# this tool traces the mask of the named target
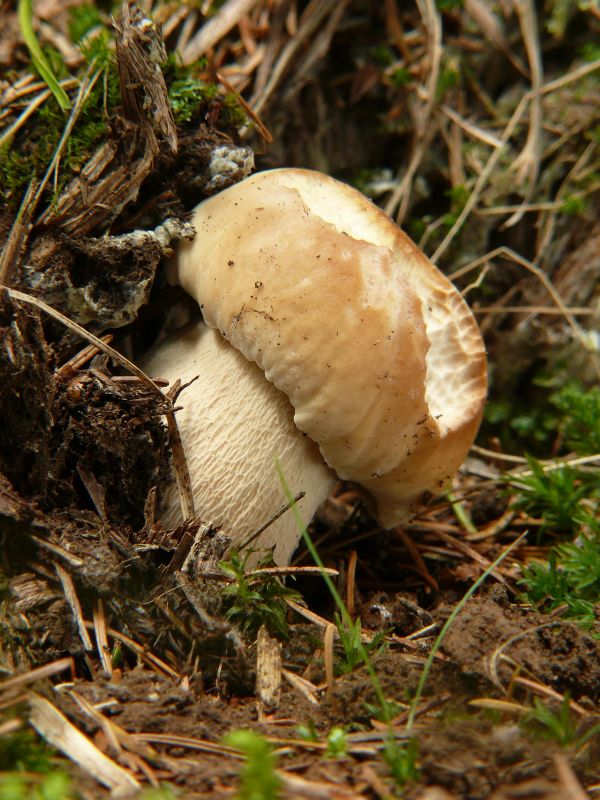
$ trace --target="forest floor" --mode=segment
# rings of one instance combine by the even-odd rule
[[[372,3],[344,0],[115,4],[40,0],[33,6],[3,4],[0,40],[0,332],[0,528],[3,543],[0,592],[0,798],[253,798],[583,799],[600,795],[600,390],[600,152],[600,17],[596,3],[465,0]],[[172,450],[165,422],[174,403],[133,365],[187,300],[164,281],[165,262],[195,203],[244,177],[253,161],[259,169],[286,165],[318,169],[353,184],[381,205],[460,288],[477,317],[488,349],[490,392],[484,422],[469,458],[445,495],[428,497],[412,522],[390,531],[380,530],[355,488],[340,482],[316,514],[289,572],[251,567],[234,554],[190,576],[182,567],[193,543],[219,541],[208,520],[190,519],[171,531],[160,524],[160,494],[171,477]],[[314,542],[325,569],[315,569],[309,542]]]

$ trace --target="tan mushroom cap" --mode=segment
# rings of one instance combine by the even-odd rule
[[[256,174],[198,205],[193,220],[197,238],[181,245],[172,277],[200,303],[206,323],[215,328],[249,360],[255,362],[273,384],[290,398],[296,426],[317,443],[325,461],[341,478],[361,483],[375,499],[379,521],[388,528],[409,517],[424,490],[440,490],[462,463],[479,427],[486,394],[486,360],[483,342],[474,317],[456,289],[397,226],[358,191],[321,173],[298,169],[278,169]]]

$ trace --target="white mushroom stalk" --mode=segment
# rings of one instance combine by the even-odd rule
[[[267,381],[257,365],[249,362],[216,331],[201,323],[190,325],[165,341],[145,360],[144,368],[153,374],[167,377],[171,382],[179,378],[185,383],[194,380],[182,393],[177,403],[177,421],[189,470],[196,514],[209,524],[219,527],[237,543],[244,542],[287,504],[286,496],[275,469],[276,458],[293,493],[306,493],[297,505],[309,520],[331,489],[336,475],[324,463],[315,443],[296,428],[293,419],[293,411],[286,396]],[[261,549],[275,547],[274,556],[278,564],[288,564],[300,538],[300,531],[291,511],[287,511],[270,525],[250,547]],[[174,483],[167,490],[161,522],[175,527],[182,521],[178,493]]]
[[[424,491],[441,491],[463,461],[478,429],[486,396],[486,364],[484,346],[474,318],[456,289],[390,219],[356,190],[319,173],[292,168],[257,173],[200,204],[194,213],[195,240],[181,244],[169,276],[199,302],[205,323],[223,338],[200,328],[175,336],[146,361],[148,371],[173,380],[201,376],[179,398],[185,409],[178,417],[199,515],[241,542],[286,502],[273,465],[278,456],[292,492],[306,491],[302,511],[307,520],[327,493],[334,475],[362,484],[372,495],[380,523],[387,528],[413,515]],[[291,514],[286,514],[260,537],[255,546],[275,546],[275,561],[287,564],[301,534]],[[165,520],[175,521],[175,493],[169,497]]]

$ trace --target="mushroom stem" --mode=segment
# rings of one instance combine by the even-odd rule
[[[319,504],[325,499],[335,480],[335,473],[324,464],[316,444],[294,426],[292,406],[286,396],[267,381],[257,365],[248,361],[215,331],[200,323],[195,323],[167,339],[145,358],[144,367],[150,374],[173,381],[179,377],[184,384],[197,377],[181,394],[178,400],[177,420],[191,477],[196,513],[206,523],[218,526],[236,543],[244,541],[286,504],[286,497],[275,470],[275,459],[279,460],[287,482],[293,494],[304,492],[299,508],[305,520],[309,521]],[[251,545],[254,549],[275,547],[274,557],[277,564],[288,564],[301,535],[293,513],[288,511],[270,525]],[[175,485],[167,488],[161,521],[166,525],[176,526],[182,519]]]

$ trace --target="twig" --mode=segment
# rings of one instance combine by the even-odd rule
[[[532,85],[531,94],[530,119],[528,134],[525,146],[513,164],[519,184],[528,179],[524,200],[524,205],[529,202],[533,194],[539,173],[541,158],[542,109],[540,89],[543,81],[543,71],[536,13],[533,0],[515,0],[514,4],[519,20],[522,35],[524,40],[530,68]],[[520,208],[503,225],[501,229],[505,229],[514,225],[522,218],[524,212]]]
[[[198,60],[203,55],[234,27],[256,4],[257,0],[228,0],[220,8],[217,14],[204,24],[200,29],[187,43],[180,53],[183,65],[187,66]]]
[[[72,579],[68,572],[56,561],[54,565],[55,570],[62,584],[64,594],[67,602],[70,607],[76,622],[77,628],[85,650],[89,652],[93,651],[93,645],[86,629],[81,608]]]
[[[565,793],[564,797],[568,800],[589,800],[589,795],[582,787],[567,757],[564,753],[554,753],[553,759],[559,779]]]
[[[66,657],[33,669],[25,673],[14,675],[7,679],[0,682],[0,692],[4,693],[15,688],[20,688],[35,682],[35,681],[50,677],[69,668],[73,677],[75,673],[74,661],[72,657]]]
[[[295,496],[293,500],[287,503],[277,511],[257,530],[239,544],[235,545],[235,549],[242,551],[248,547],[267,529],[278,519],[305,496],[305,492],[301,491]]]
[[[182,515],[184,521],[195,517],[194,501],[190,474],[184,449],[176,419],[173,404],[181,389],[181,381],[177,379],[166,394],[169,405],[165,412],[169,437],[169,443],[173,458],[173,464]]]
[[[429,69],[426,85],[426,99],[424,107],[416,111],[414,142],[410,160],[402,179],[391,195],[385,207],[385,212],[391,217],[394,213],[396,208],[400,203],[396,219],[400,225],[408,209],[411,193],[412,182],[434,132],[434,128],[431,124],[431,120],[435,99],[436,88],[438,83],[442,52],[442,33],[440,16],[433,0],[417,0],[417,4],[427,32],[427,53],[429,61]]]

